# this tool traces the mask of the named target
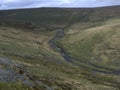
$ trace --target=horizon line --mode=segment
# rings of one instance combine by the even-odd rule
[[[86,9],[99,8],[111,7],[115,7],[120,6],[120,5],[107,5],[109,6],[102,5],[104,6],[100,6],[88,7],[25,7],[21,8],[23,7],[19,8],[12,8],[8,9],[10,8],[6,9],[0,9],[0,11],[11,10],[17,10],[30,9],[39,9],[42,8],[40,9],[45,8],[58,8],[63,9],[61,8],[65,9],[64,8],[70,9],[68,8],[73,9]]]

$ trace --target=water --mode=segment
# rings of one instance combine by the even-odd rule
[[[49,42],[51,47],[57,50],[66,61],[72,63],[72,58],[61,48],[55,45],[55,41],[59,38],[63,38],[64,36],[65,35],[63,30],[62,29],[58,29],[60,30],[57,30],[57,32],[55,36],[49,41],[51,42]]]
[[[58,29],[55,36],[49,41],[51,42],[49,42],[51,47],[59,52],[64,59],[68,62],[83,68],[87,68],[86,69],[89,67],[86,67],[81,64],[81,65],[74,63],[74,59],[65,51],[64,50],[64,49],[57,46],[56,46],[55,42],[60,38],[64,38],[65,35],[64,30],[60,29]],[[92,70],[90,71],[100,72],[106,74],[111,74],[120,75],[120,70],[115,70],[111,69],[96,65],[90,62],[86,62],[83,60],[76,60],[78,61],[82,62],[81,63],[90,65],[94,67],[97,68]],[[103,70],[99,70],[102,69],[105,69]],[[100,69],[98,70],[97,67],[98,68]]]

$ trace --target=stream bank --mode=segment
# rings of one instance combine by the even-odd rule
[[[58,46],[57,46],[55,42],[59,40],[57,39],[64,38],[65,34],[63,29],[58,29],[57,31],[56,29],[56,34],[49,42],[50,46],[55,50],[59,52],[64,59],[66,62],[67,60],[67,62],[80,67],[84,69],[88,69],[89,68],[83,65],[82,64],[91,65],[89,66],[95,67],[89,72],[98,72],[106,74],[109,74],[120,75],[120,70],[114,70],[109,68],[101,67],[103,66],[98,66],[90,62],[85,62],[85,60],[80,60],[82,59],[76,60],[79,61],[81,64],[81,65],[77,63],[74,62],[75,59],[74,59],[62,48]]]

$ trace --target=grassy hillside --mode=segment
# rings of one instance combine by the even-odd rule
[[[17,83],[0,82],[0,89],[5,90],[47,90],[47,88],[51,87],[55,90],[120,90],[120,79],[119,75],[113,74],[107,74],[99,71],[108,72],[120,70],[119,64],[120,46],[120,6],[115,6],[113,7],[95,8],[90,9],[88,8],[84,9],[75,8],[77,9],[59,8],[50,8],[30,9],[14,10],[10,10],[0,11],[0,57],[7,58],[21,65],[29,71],[29,75],[33,77],[32,80],[36,82],[40,81],[41,83],[33,83],[36,85],[33,87],[29,87],[23,84],[19,79]],[[55,32],[56,28],[64,28],[65,33],[65,37],[56,42],[56,44],[65,50],[73,59],[75,63],[70,63],[65,61],[63,57],[55,50],[49,45],[49,41],[55,36]],[[7,67],[0,63],[0,69],[7,69]],[[15,66],[9,66],[14,69],[17,73],[20,70],[16,70]],[[0,79],[1,82],[1,76]]]
[[[120,70],[119,64],[120,46],[120,29],[119,31],[120,25],[120,19],[116,19],[114,20],[110,20],[106,22],[104,22],[104,24],[100,26],[98,26],[83,30],[82,31],[80,30],[74,32],[75,27],[74,29],[70,29],[67,33],[66,37],[62,40],[62,45],[69,53],[70,54],[75,58],[79,59],[80,58],[89,62],[94,63],[101,66],[102,64],[105,67],[112,68]]]
[[[120,65],[119,67],[120,59],[120,24],[120,19],[115,19],[113,20],[109,20],[103,23],[105,24],[98,26],[82,30],[75,30],[76,28],[68,29],[68,32],[66,32],[66,35],[64,39],[62,39],[58,42],[56,44],[61,47],[68,52],[70,56],[74,59],[74,62],[87,68],[90,72],[94,70],[99,72],[100,71],[101,73],[100,68],[103,72],[104,70],[116,71],[120,72]],[[115,79],[117,77],[112,74],[111,73],[111,77]],[[118,75],[117,79],[119,80],[120,78]],[[100,76],[101,78],[101,75],[98,75],[98,77]],[[108,75],[107,75],[108,77],[110,76]],[[97,76],[96,74],[95,76]]]
[[[117,89],[113,87],[115,87],[111,82],[103,81],[105,80],[101,81],[100,80],[98,84],[97,81],[93,80],[93,79],[89,73],[89,72],[67,63],[63,60],[63,59],[57,52],[53,51],[51,47],[50,48],[48,42],[51,37],[53,33],[49,33],[39,32],[36,33],[31,31],[26,31],[21,29],[9,28],[1,27],[0,30],[0,57],[8,58],[22,65],[28,69],[30,74],[36,78],[34,78],[35,82],[37,80],[41,81],[45,84],[49,86],[51,86],[56,90],[73,90],[77,89],[78,90],[80,89],[85,90],[89,90],[88,87],[92,88],[92,90],[100,89],[107,90],[105,89],[114,90]],[[19,82],[15,84],[13,83],[1,83],[0,86],[3,90],[11,89],[14,90],[38,90],[46,90],[45,87],[40,84],[39,86],[37,85],[33,88],[28,88],[28,87],[23,85],[21,81],[19,81]],[[105,84],[107,85],[101,83],[100,82],[104,82],[109,84]],[[5,67],[0,64],[1,66],[1,68]],[[6,86],[6,87],[4,86],[5,84]],[[16,87],[13,86],[15,85]]]
[[[78,23],[78,22],[83,24],[87,22],[88,23],[87,27],[92,26],[93,26],[100,23],[102,21],[103,21],[107,20],[111,18],[115,18],[119,17],[120,13],[120,7],[118,6],[114,6],[112,7],[94,8],[91,9],[87,8],[86,9],[82,8],[81,9],[79,8],[69,9],[71,8],[45,8],[31,9],[13,10],[0,11],[0,23],[3,27],[5,25],[9,26],[20,27],[25,28],[25,27],[33,29],[34,28],[42,28],[53,29],[50,27],[69,27],[70,25]]]

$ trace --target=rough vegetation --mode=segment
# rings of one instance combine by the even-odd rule
[[[27,76],[28,80],[30,79],[34,82],[34,86],[29,86],[24,84],[22,80],[18,80],[17,82],[2,82],[0,77],[0,90],[119,90],[120,88],[120,65],[119,67],[120,61],[120,29],[119,31],[120,25],[120,9],[119,5],[114,7],[95,8],[89,9],[90,8],[82,9],[72,9],[48,8],[34,9],[12,10],[0,11],[0,58],[8,58],[8,60],[12,61],[22,66],[25,70],[25,72],[22,70],[17,68],[13,65],[7,66],[0,62],[0,76],[2,75],[1,70],[5,70],[11,68],[17,73],[27,75],[23,73],[27,72],[30,74]],[[73,60],[73,64],[64,60],[60,53],[55,50],[49,45],[49,41],[55,36],[55,30],[59,28],[64,29],[65,34],[65,38],[60,38],[56,41],[56,45],[58,46],[67,52]]]

